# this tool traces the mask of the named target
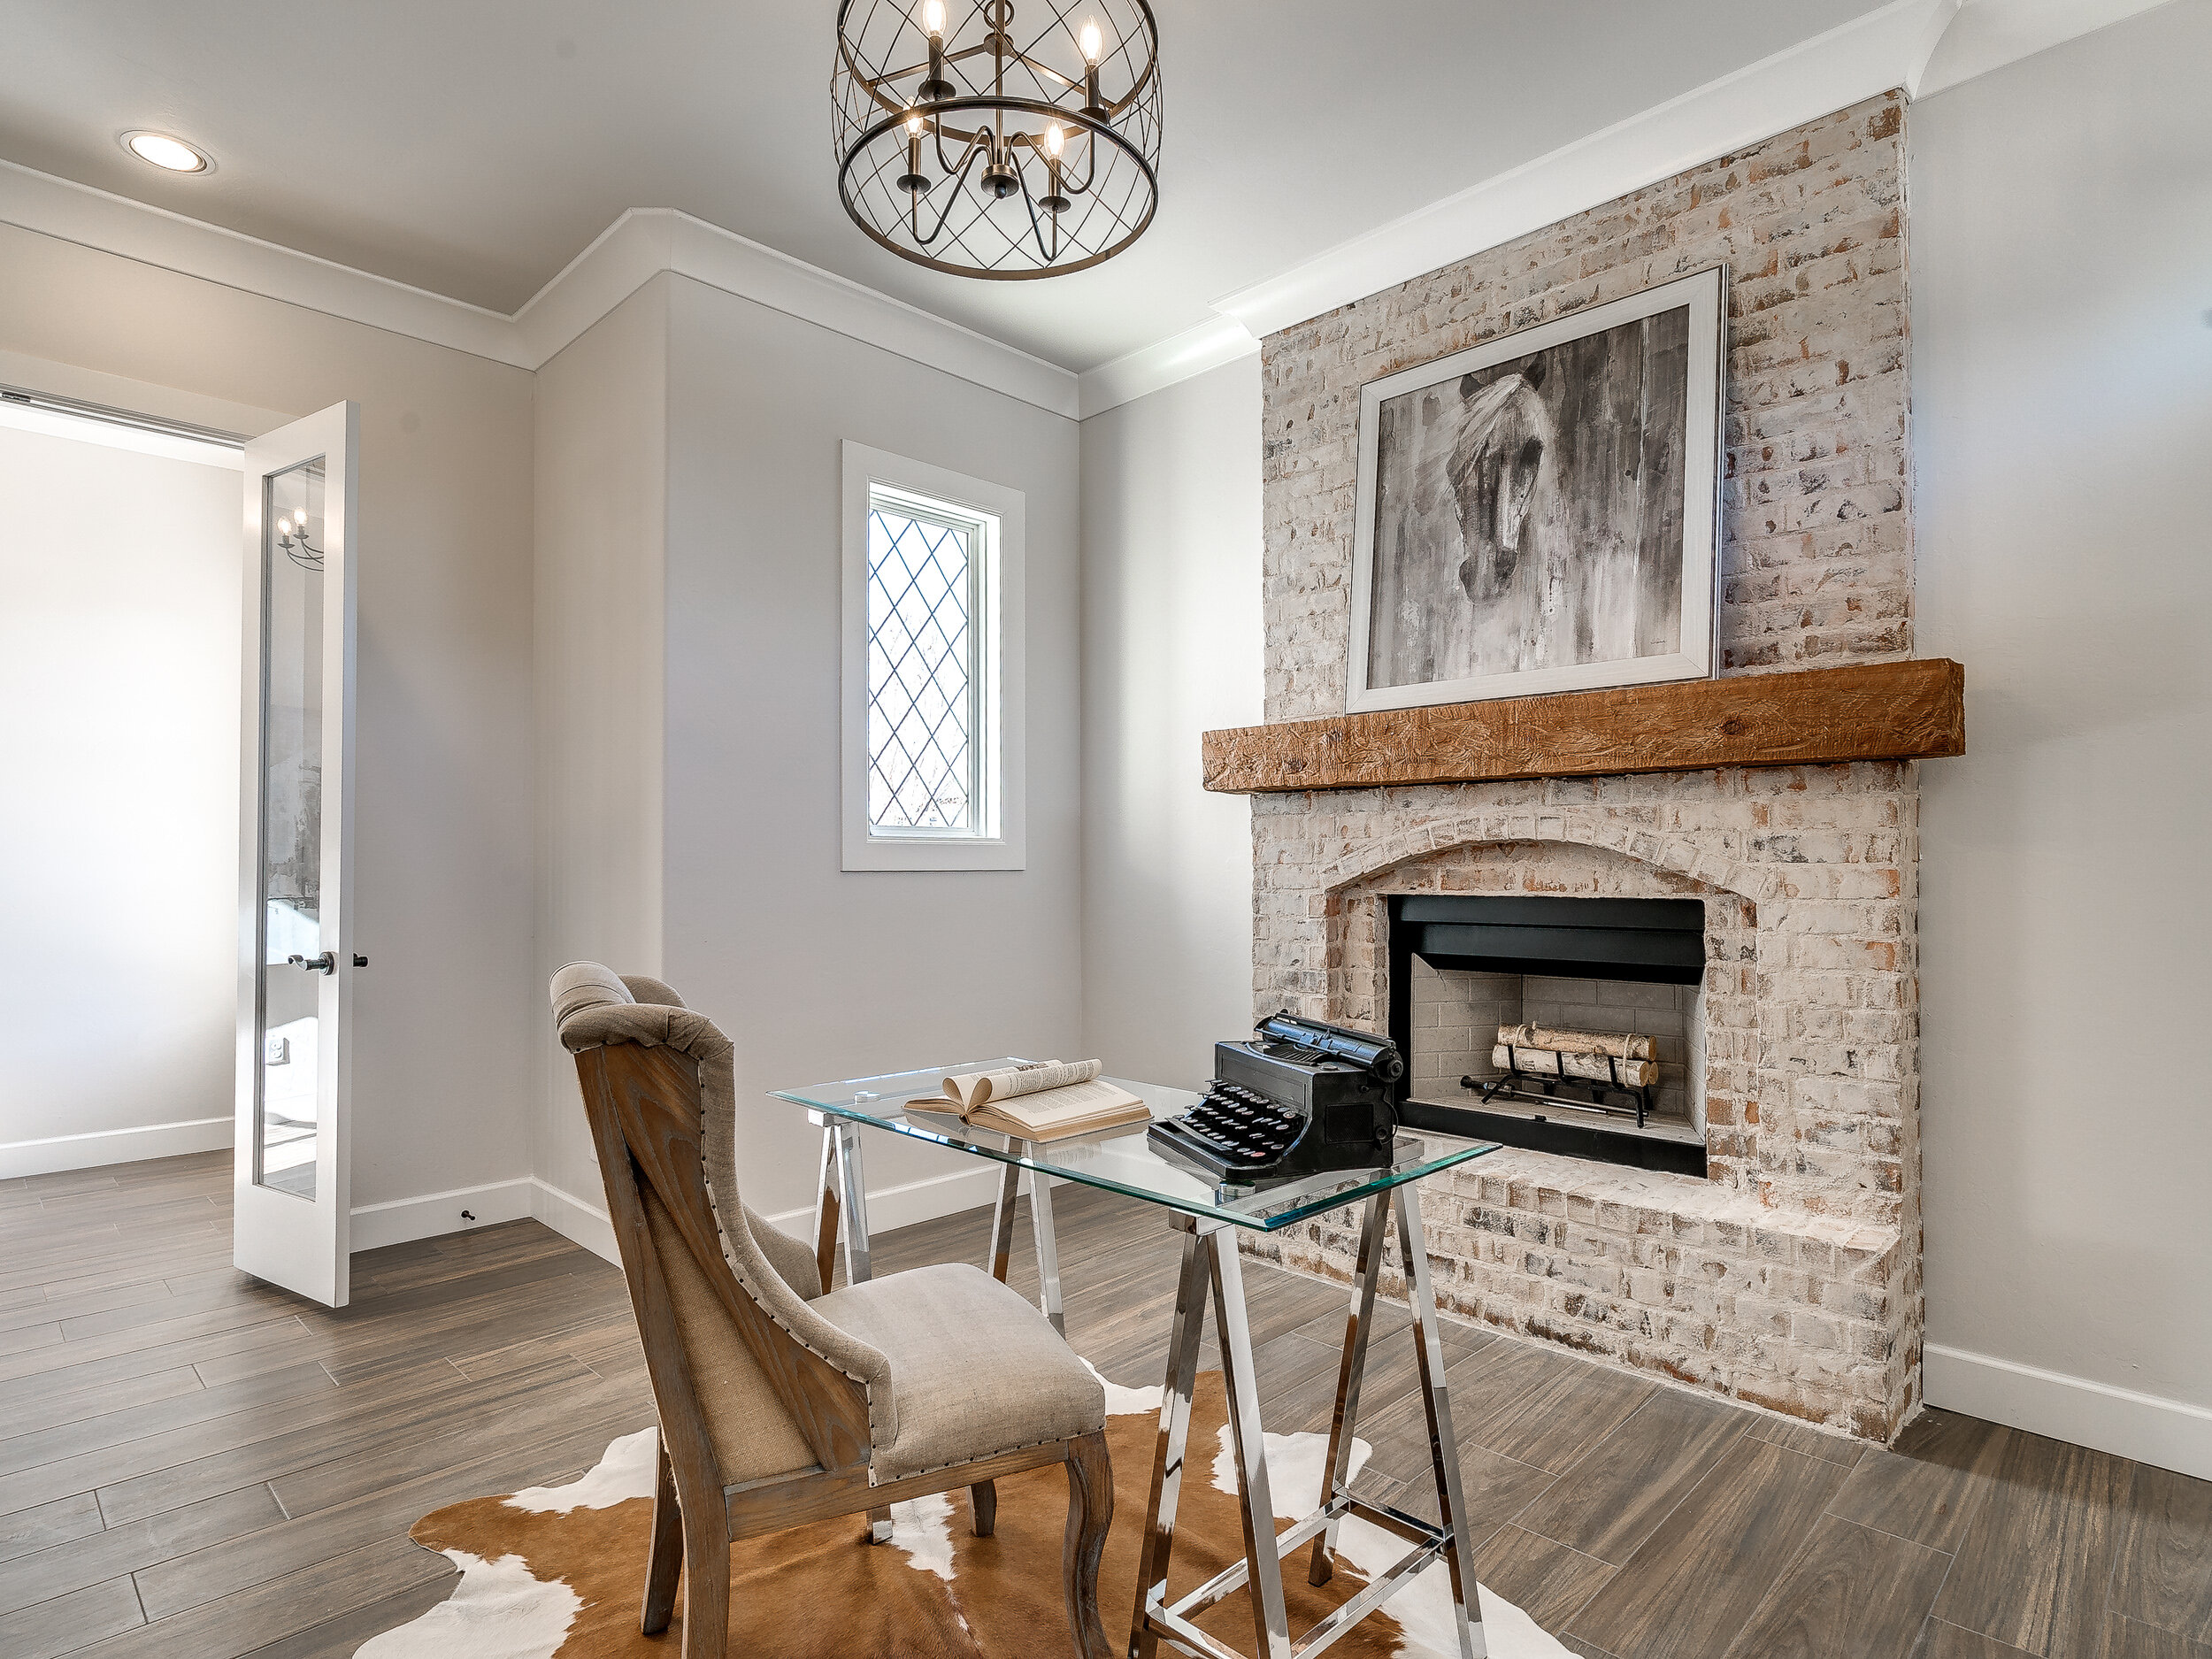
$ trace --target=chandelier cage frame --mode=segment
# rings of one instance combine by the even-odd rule
[[[864,234],[904,259],[942,273],[991,280],[1034,280],[1089,269],[1126,250],[1148,227],[1156,211],[1161,96],[1156,24],[1148,0],[1039,0],[1047,19],[1022,44],[1014,37],[1015,0],[841,0],[832,88],[841,202]],[[1085,28],[1099,30],[1096,55],[1083,51]],[[933,35],[925,22],[933,12],[941,26]]]

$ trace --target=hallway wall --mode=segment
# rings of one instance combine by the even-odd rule
[[[0,1002],[10,1034],[7,1083],[0,1091],[0,1178],[226,1146],[232,1141],[235,966],[240,471],[0,425],[0,772],[12,804],[0,813],[0,907],[7,940],[0,956]]]

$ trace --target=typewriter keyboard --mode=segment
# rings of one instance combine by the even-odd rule
[[[1200,1101],[1186,1112],[1157,1127],[1200,1155],[1206,1164],[1225,1173],[1241,1169],[1262,1170],[1279,1162],[1297,1141],[1308,1125],[1306,1118],[1285,1109],[1261,1092],[1214,1079]]]

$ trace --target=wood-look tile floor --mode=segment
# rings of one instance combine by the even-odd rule
[[[404,1536],[419,1516],[457,1499],[570,1478],[652,1412],[618,1272],[532,1221],[357,1256],[352,1306],[334,1313],[249,1279],[230,1268],[227,1154],[0,1182],[0,1656],[317,1659],[342,1654],[449,1594],[452,1570]],[[1448,1363],[1481,1578],[1590,1659],[2212,1659],[2212,1484],[1962,1417],[1930,1412],[1885,1452],[1477,1329],[1452,1326]],[[1118,1382],[1159,1380],[1177,1245],[1153,1211],[1092,1192],[1056,1194],[1067,1320],[1075,1345]],[[1325,1430],[1344,1306],[1337,1288],[1256,1266],[1248,1282],[1268,1427]],[[1432,1509],[1406,1316],[1392,1312],[1371,1360],[1360,1432],[1376,1448],[1363,1481],[1407,1507]],[[979,1211],[880,1236],[878,1271],[981,1256],[985,1220]],[[1024,1228],[1012,1281],[1034,1294]]]

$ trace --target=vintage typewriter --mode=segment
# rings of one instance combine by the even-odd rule
[[[1153,1124],[1147,1132],[1153,1145],[1171,1159],[1220,1184],[1258,1188],[1328,1171],[1376,1167],[1390,1161],[1397,1128],[1389,1087],[1405,1070],[1401,1054],[1388,1039],[1285,1013],[1261,1021],[1251,1041],[1217,1043],[1214,1076],[1199,1102],[1179,1117]]]

